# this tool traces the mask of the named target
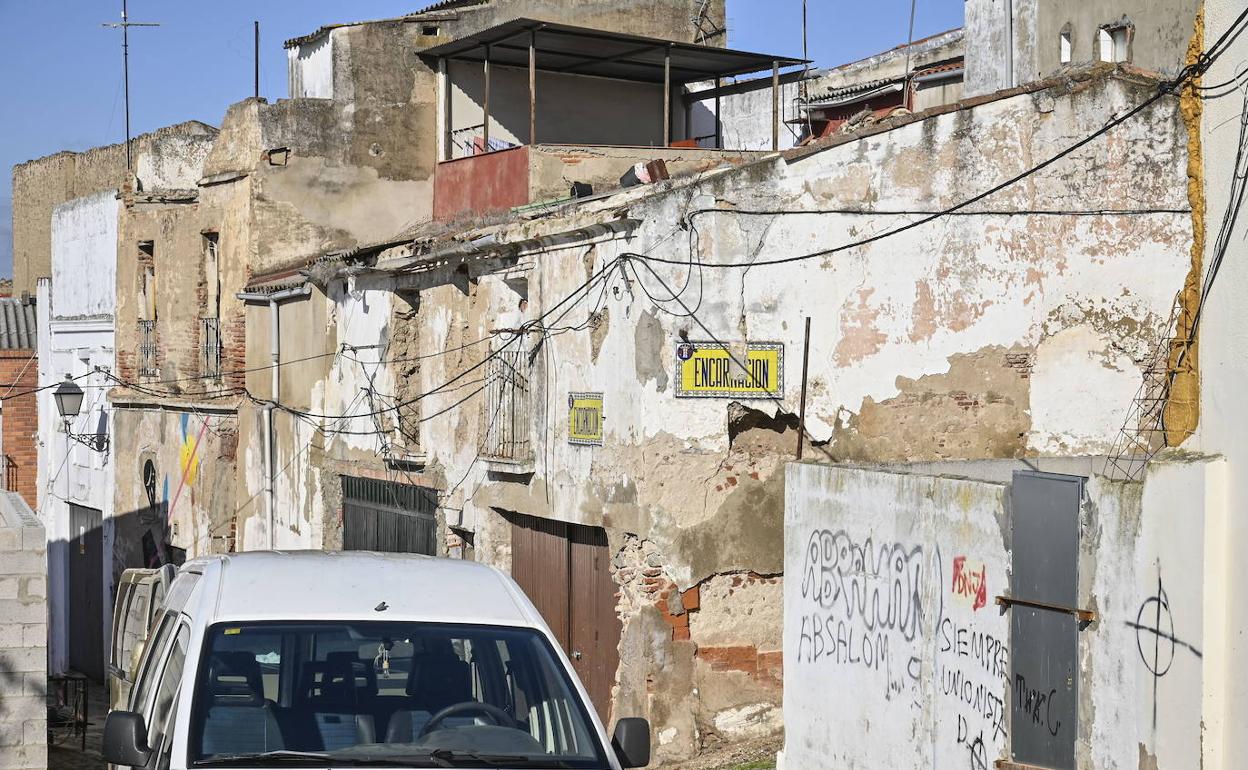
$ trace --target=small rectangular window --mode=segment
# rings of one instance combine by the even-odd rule
[[[436,25],[422,25],[422,35],[427,36],[436,36],[440,34],[440,28]]]
[[[1060,64],[1067,64],[1071,62],[1072,58],[1072,50],[1071,33],[1067,31],[1060,32]]]
[[[1117,63],[1130,61],[1129,45],[1130,41],[1130,26],[1117,26],[1115,27],[1102,27],[1098,33],[1098,47],[1099,61]]]

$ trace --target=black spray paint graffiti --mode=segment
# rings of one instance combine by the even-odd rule
[[[1060,719],[1055,719],[1052,712],[1057,692],[1057,688],[1050,688],[1046,690],[1042,685],[1040,689],[1029,687],[1024,675],[1016,674],[1014,684],[1014,707],[1016,711],[1020,711],[1035,725],[1040,725],[1052,736],[1056,737],[1062,726]]]
[[[870,537],[859,545],[845,531],[818,530],[812,533],[808,543],[801,587],[802,597],[816,603],[825,610],[837,609],[845,620],[859,620],[867,631],[888,630],[897,631],[907,641],[913,641],[922,628],[923,551],[920,545],[908,548],[900,543],[883,544],[876,549]]]
[[[802,576],[801,596],[821,610],[802,614],[797,661],[804,663],[828,662],[843,665],[858,665],[886,673],[885,695],[890,699],[903,691],[908,684],[919,680],[922,665],[918,657],[903,652],[905,663],[894,663],[891,641],[910,643],[923,632],[923,553],[920,546],[907,547],[899,543],[883,544],[877,549],[871,538],[857,544],[845,531],[816,530],[809,539]]]
[[[982,730],[972,738],[969,722],[959,713],[957,727],[957,745],[965,746],[969,753],[971,770],[988,770],[988,761],[987,750],[983,740]]]
[[[1153,677],[1153,698],[1152,721],[1156,729],[1158,680],[1169,672],[1174,660],[1176,647],[1182,647],[1198,658],[1203,658],[1201,651],[1194,646],[1179,639],[1175,634],[1173,616],[1168,596],[1164,588],[1159,567],[1156,594],[1147,598],[1140,606],[1134,622],[1127,621],[1126,625],[1136,630],[1137,647],[1144,665]]]

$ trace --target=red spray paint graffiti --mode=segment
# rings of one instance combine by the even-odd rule
[[[951,590],[955,597],[959,597],[971,601],[973,611],[985,606],[987,602],[987,588],[986,565],[982,563],[968,564],[966,556],[958,556],[953,559],[952,582]]]

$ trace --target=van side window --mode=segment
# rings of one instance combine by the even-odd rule
[[[190,636],[188,626],[182,623],[170,648],[167,659],[160,677],[151,714],[146,720],[148,731],[148,745],[163,755],[164,751],[162,744],[172,743],[168,730],[172,723],[171,718],[175,710],[175,704],[184,668]]]
[[[129,704],[130,710],[139,713],[147,712],[156,683],[158,666],[164,659],[165,651],[176,623],[176,614],[166,612],[160,617],[157,629],[151,638],[151,642],[145,649]]]

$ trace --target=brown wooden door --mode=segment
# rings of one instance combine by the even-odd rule
[[[618,666],[618,648],[621,626],[615,611],[615,585],[609,572],[610,555],[605,531],[600,528],[583,526],[516,514],[506,514],[512,525],[512,576],[533,602],[572,661],[575,669],[603,720],[608,720],[612,690]]]

